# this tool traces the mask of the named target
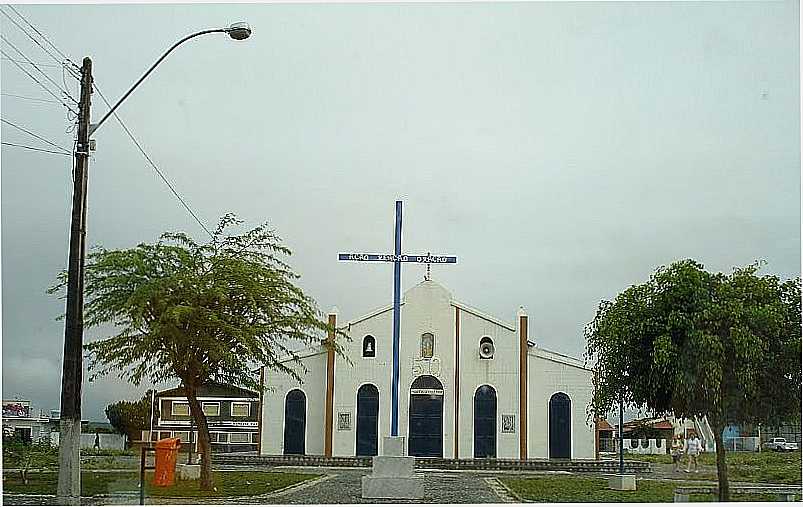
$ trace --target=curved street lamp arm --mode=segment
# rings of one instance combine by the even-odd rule
[[[119,106],[147,77],[173,50],[183,43],[195,37],[211,33],[224,33],[228,31],[227,29],[222,28],[218,29],[209,29],[197,32],[187,36],[177,42],[164,53],[139,79],[111,108],[101,119],[99,122],[91,126],[89,134],[94,133]]]

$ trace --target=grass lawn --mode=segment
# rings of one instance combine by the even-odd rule
[[[500,477],[498,478],[524,501],[557,503],[566,502],[580,503],[651,502],[673,502],[674,489],[683,485],[695,485],[691,483],[666,482],[651,480],[638,480],[636,491],[616,491],[607,489],[607,479],[594,477],[566,476],[531,476],[522,478]],[[775,501],[774,495],[732,495],[732,501]],[[689,501],[696,502],[713,501],[712,497],[704,495],[692,495]]]
[[[151,486],[152,472],[146,473],[146,496],[175,497],[212,497],[245,496],[269,493],[319,476],[308,474],[246,471],[239,472],[223,472],[213,471],[213,478],[217,491],[200,491],[198,481],[177,481],[175,485],[168,487]],[[82,496],[89,496],[127,492],[138,492],[139,473],[117,472],[82,472]],[[8,493],[55,494],[57,485],[57,473],[52,471],[30,474],[29,484],[25,486],[17,473],[4,475],[3,482],[4,491]]]
[[[729,479],[733,481],[766,483],[791,484],[801,484],[801,452],[793,452],[783,453],[767,451],[761,453],[751,452],[734,452],[726,454],[726,458],[728,465]],[[699,464],[709,467],[710,472],[702,473],[695,476],[696,479],[716,480],[716,453],[703,453],[699,459]],[[671,455],[629,455],[628,459],[647,461],[654,463],[671,464]],[[682,463],[685,468],[686,462],[686,457],[684,457]]]

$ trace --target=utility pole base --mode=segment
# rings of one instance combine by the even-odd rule
[[[57,500],[59,505],[80,505],[80,488],[81,484],[80,473],[80,442],[81,426],[80,422],[67,418],[61,418],[60,423],[59,448],[59,470],[57,492]]]

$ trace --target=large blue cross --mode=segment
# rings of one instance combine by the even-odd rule
[[[391,395],[392,412],[391,417],[391,436],[398,436],[398,403],[399,381],[399,348],[401,263],[408,262],[430,264],[457,263],[457,256],[409,255],[402,255],[401,250],[402,226],[402,201],[396,201],[395,208],[394,254],[378,254],[344,253],[338,254],[338,260],[345,261],[388,262],[394,262],[393,313],[393,359],[391,384],[392,388]]]

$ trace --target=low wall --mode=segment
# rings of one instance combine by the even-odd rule
[[[623,447],[625,452],[633,454],[667,454],[667,439],[631,439],[625,438],[623,441]]]
[[[98,434],[100,446],[101,449],[109,449],[120,450],[124,449],[125,443],[125,438],[123,435],[115,434]],[[80,446],[83,449],[90,449],[94,448],[96,434],[92,433],[81,433]],[[59,444],[59,432],[50,432],[50,441],[52,446],[57,447]]]

